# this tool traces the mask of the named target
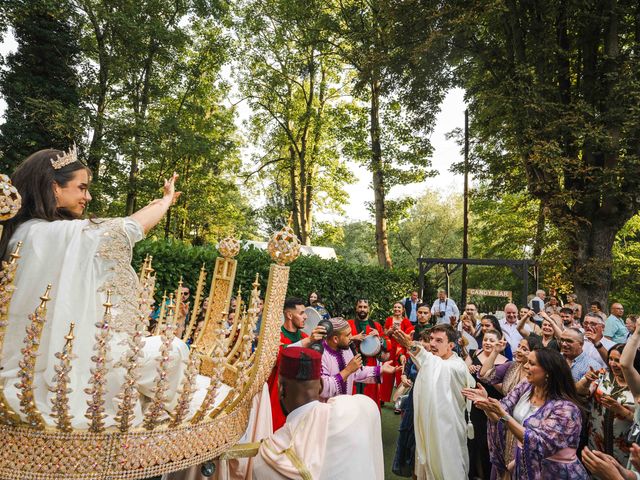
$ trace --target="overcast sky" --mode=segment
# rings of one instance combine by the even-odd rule
[[[452,164],[461,160],[460,148],[454,141],[445,139],[446,134],[456,128],[462,128],[464,124],[464,92],[460,89],[452,89],[446,96],[436,119],[436,123],[431,139],[434,150],[432,161],[432,168],[437,171],[438,175],[422,183],[393,187],[388,197],[395,198],[410,195],[418,195],[426,188],[437,190],[442,193],[463,192],[462,176],[453,174],[449,170]],[[358,181],[348,188],[350,196],[349,203],[346,207],[346,220],[365,220],[370,218],[365,202],[373,202],[373,192],[371,188],[371,174],[363,167],[353,164],[351,166]],[[8,34],[0,45],[0,54],[4,55],[18,47],[12,35]],[[0,116],[3,115],[6,104],[0,94]],[[325,216],[318,215],[319,219],[329,219]]]

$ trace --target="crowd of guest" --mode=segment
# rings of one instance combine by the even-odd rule
[[[339,395],[365,394],[380,409],[388,405],[401,417],[393,468],[396,475],[418,478],[441,478],[498,479],[595,478],[606,479],[639,479],[640,449],[636,443],[640,436],[640,322],[635,315],[624,316],[624,306],[616,302],[609,306],[609,315],[598,301],[590,302],[584,312],[577,296],[568,294],[565,301],[540,289],[525,306],[509,302],[499,311],[481,314],[476,303],[469,302],[462,309],[441,289],[433,302],[423,302],[416,291],[392,304],[384,322],[371,319],[371,307],[366,298],[356,301],[353,319],[333,318],[317,292],[311,292],[305,300],[290,297],[284,304],[280,356],[286,347],[311,348],[321,353],[321,389],[317,400],[324,403]],[[288,416],[283,411],[278,377],[279,360],[269,380],[274,430],[284,426]],[[441,451],[437,434],[446,435],[450,426],[463,447],[454,460],[446,449]],[[326,322],[303,332],[310,307]],[[421,377],[428,390],[415,391]],[[231,305],[230,318],[236,309]]]
[[[557,294],[548,296],[541,290],[524,306],[508,302],[501,311],[480,315],[477,304],[467,303],[461,313],[457,304],[442,289],[433,302],[421,302],[416,291],[393,304],[384,324],[371,320],[368,302],[362,298],[355,306],[355,319],[348,321],[348,337],[343,338],[343,345],[354,345],[359,360],[349,368],[347,364],[356,357],[351,352],[340,370],[350,376],[364,364],[369,368],[386,365],[386,373],[356,373],[359,377],[372,379],[365,383],[353,382],[353,390],[343,393],[364,393],[381,406],[391,401],[396,412],[402,414],[393,469],[397,475],[420,478],[440,478],[437,473],[422,477],[417,470],[420,460],[416,458],[416,428],[421,420],[416,418],[414,387],[419,371],[415,360],[397,332],[407,336],[430,352],[430,335],[435,326],[454,332],[453,354],[463,360],[475,382],[462,389],[470,405],[461,410],[472,434],[468,435],[466,455],[459,459],[469,479],[528,478],[636,478],[636,457],[640,452],[634,445],[640,433],[640,408],[636,407],[640,392],[640,359],[637,353],[640,342],[640,327],[635,316],[624,317],[623,305],[614,302],[606,315],[602,305],[594,300],[584,312],[576,295],[568,295],[564,304]],[[358,345],[373,333],[381,340],[381,352],[374,357],[361,357]]]

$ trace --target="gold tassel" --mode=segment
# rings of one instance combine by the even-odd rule
[[[15,249],[11,254],[8,262],[2,261],[2,269],[0,273],[0,365],[2,360],[2,353],[6,329],[8,325],[8,314],[11,301],[15,289],[14,284],[15,276],[20,256],[20,250],[22,246],[22,242],[18,242]],[[14,425],[20,422],[20,417],[10,406],[4,394],[2,381],[0,384],[0,424],[10,425]]]
[[[106,380],[109,370],[106,365],[111,361],[110,354],[110,341],[112,337],[111,330],[111,308],[113,305],[111,302],[112,290],[107,290],[107,300],[103,305],[105,308],[103,319],[95,324],[98,330],[95,336],[96,342],[94,346],[96,354],[91,358],[95,365],[91,370],[91,376],[88,382],[90,386],[83,391],[92,397],[87,402],[88,408],[84,416],[90,420],[89,430],[92,432],[100,432],[104,430],[104,422],[106,415],[104,406],[105,400],[105,386]]]
[[[55,356],[61,362],[53,368],[55,368],[56,374],[52,380],[54,386],[48,389],[55,394],[52,400],[52,412],[51,416],[56,419],[56,425],[58,429],[64,432],[68,432],[72,431],[71,420],[74,416],[69,414],[69,394],[73,392],[69,387],[69,374],[72,368],[71,360],[76,358],[72,352],[74,337],[73,333],[75,324],[71,322],[69,331],[65,338],[66,342],[61,352],[56,353]]]
[[[30,315],[31,324],[26,329],[27,334],[24,340],[25,347],[21,351],[23,354],[23,358],[19,363],[20,368],[18,375],[20,382],[15,385],[20,391],[17,395],[20,400],[21,411],[27,418],[27,423],[32,427],[38,429],[45,429],[45,421],[36,406],[33,387],[37,354],[42,336],[44,325],[46,321],[47,303],[50,299],[49,294],[51,290],[51,285],[49,284],[46,289],[44,295],[40,297],[41,302],[34,314]]]

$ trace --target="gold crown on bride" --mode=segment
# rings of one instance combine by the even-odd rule
[[[57,155],[55,159],[51,159],[51,164],[54,169],[58,170],[74,162],[78,161],[76,145],[74,141],[73,146],[69,149],[68,153],[66,150],[62,155]]]
[[[266,285],[259,333],[254,333],[260,310],[260,283],[257,275],[245,300],[238,294],[234,319],[230,321],[229,314],[237,266],[238,241],[230,237],[221,241],[220,253],[208,274],[204,264],[200,270],[187,328],[182,335],[177,329],[178,315],[186,315],[174,300],[182,290],[182,280],[176,291],[160,304],[156,332],[160,339],[153,393],[136,424],[133,412],[140,394],[137,387],[138,368],[154,297],[155,279],[151,256],[145,259],[138,278],[138,307],[132,320],[136,329],[128,334],[128,351],[117,364],[110,361],[111,310],[116,304],[108,290],[103,318],[96,323],[92,375],[82,389],[73,390],[69,382],[70,373],[76,368],[73,323],[67,332],[50,332],[64,339],[62,350],[56,354],[55,377],[50,388],[50,406],[36,400],[34,379],[44,357],[38,351],[47,323],[47,304],[50,300],[51,285],[45,292],[33,292],[35,312],[28,318],[20,364],[18,391],[19,405],[7,402],[7,387],[0,379],[0,479],[25,480],[74,480],[142,479],[191,467],[227,454],[247,429],[253,399],[269,376],[276,359],[280,341],[281,316],[288,285],[289,269],[285,264],[296,258],[300,243],[290,229],[286,227],[272,237],[269,248],[273,260]],[[3,367],[2,344],[10,321],[9,308],[15,287],[14,280],[21,257],[20,242],[0,271],[0,371]],[[175,405],[167,403],[170,354],[169,347],[177,336],[192,342]],[[106,422],[105,406],[108,401],[103,380],[114,367],[124,375],[121,390],[116,398],[117,414],[110,422]],[[73,408],[69,396],[85,392],[86,406]],[[197,377],[209,377],[207,391],[196,397]],[[71,420],[86,416],[84,427]],[[211,277],[208,295],[204,288]],[[199,326],[196,318],[204,318]]]

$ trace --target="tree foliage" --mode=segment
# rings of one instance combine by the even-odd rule
[[[18,46],[17,51],[8,55],[5,62],[5,70],[0,73],[0,90],[7,104],[4,123],[0,127],[0,169],[4,172],[11,172],[27,155],[44,148],[55,148],[67,150],[80,137],[82,120],[78,87],[78,75],[74,68],[78,61],[79,51],[72,11],[68,2],[44,0],[25,1],[21,0],[6,0],[0,7],[0,24],[10,23]]]
[[[387,194],[394,185],[422,181],[429,173],[431,147],[428,136],[446,84],[436,81],[431,82],[431,91],[437,93],[429,99],[422,97],[422,113],[430,111],[431,115],[423,115],[418,121],[406,107],[404,95],[408,91],[400,89],[398,79],[403,77],[404,68],[400,66],[403,62],[395,52],[401,51],[393,41],[404,42],[401,38],[406,32],[394,39],[393,7],[395,3],[384,0],[329,1],[324,16],[327,27],[333,34],[329,41],[344,63],[356,72],[356,81],[353,94],[367,105],[369,138],[367,152],[362,146],[353,150],[360,154],[352,158],[365,164],[372,174],[372,183],[374,194],[373,208],[376,228],[375,232],[377,257],[380,265],[390,269],[393,263],[389,246]],[[432,49],[428,54],[434,68],[431,73],[440,72],[445,63],[436,61],[437,56]]]
[[[324,260],[315,256],[301,256],[291,264],[291,268],[287,295],[300,297],[306,299],[309,293],[315,291],[319,293],[330,312],[334,315],[353,317],[357,298],[368,298],[372,309],[372,317],[380,321],[388,316],[391,305],[408,294],[415,286],[417,282],[415,270],[399,269],[389,272],[377,266],[361,265],[332,260]],[[133,265],[138,269],[147,254],[153,255],[157,279],[156,288],[157,300],[161,296],[163,290],[174,291],[177,286],[180,276],[184,275],[184,284],[195,291],[199,269],[204,264],[209,271],[210,277],[217,253],[212,247],[192,247],[180,242],[145,240],[137,244],[134,253]],[[236,287],[241,286],[247,298],[256,273],[260,274],[263,296],[265,289],[271,260],[267,252],[253,248],[241,251],[237,258]]]
[[[640,81],[640,32],[637,2],[594,1],[587,4],[564,1],[525,2],[515,1],[502,5],[483,2],[447,2],[446,12],[457,47],[452,56],[462,85],[467,88],[473,120],[470,128],[477,140],[475,150],[481,172],[497,190],[516,191],[526,185],[529,192],[541,202],[566,243],[572,279],[581,301],[598,300],[606,304],[612,269],[612,248],[616,234],[638,210],[638,184],[640,180]]]
[[[355,111],[345,97],[345,89],[350,79],[334,56],[326,50],[325,34],[318,23],[322,8],[316,2],[305,3],[276,0],[252,0],[240,3],[238,31],[240,38],[242,64],[238,77],[241,91],[255,112],[251,120],[251,137],[258,145],[251,174],[260,173],[262,178],[273,182],[267,193],[267,204],[264,211],[266,223],[289,221],[304,244],[310,245],[315,211],[319,209],[337,210],[346,198],[345,185],[352,180],[352,174],[340,157],[341,148],[340,140]]]

